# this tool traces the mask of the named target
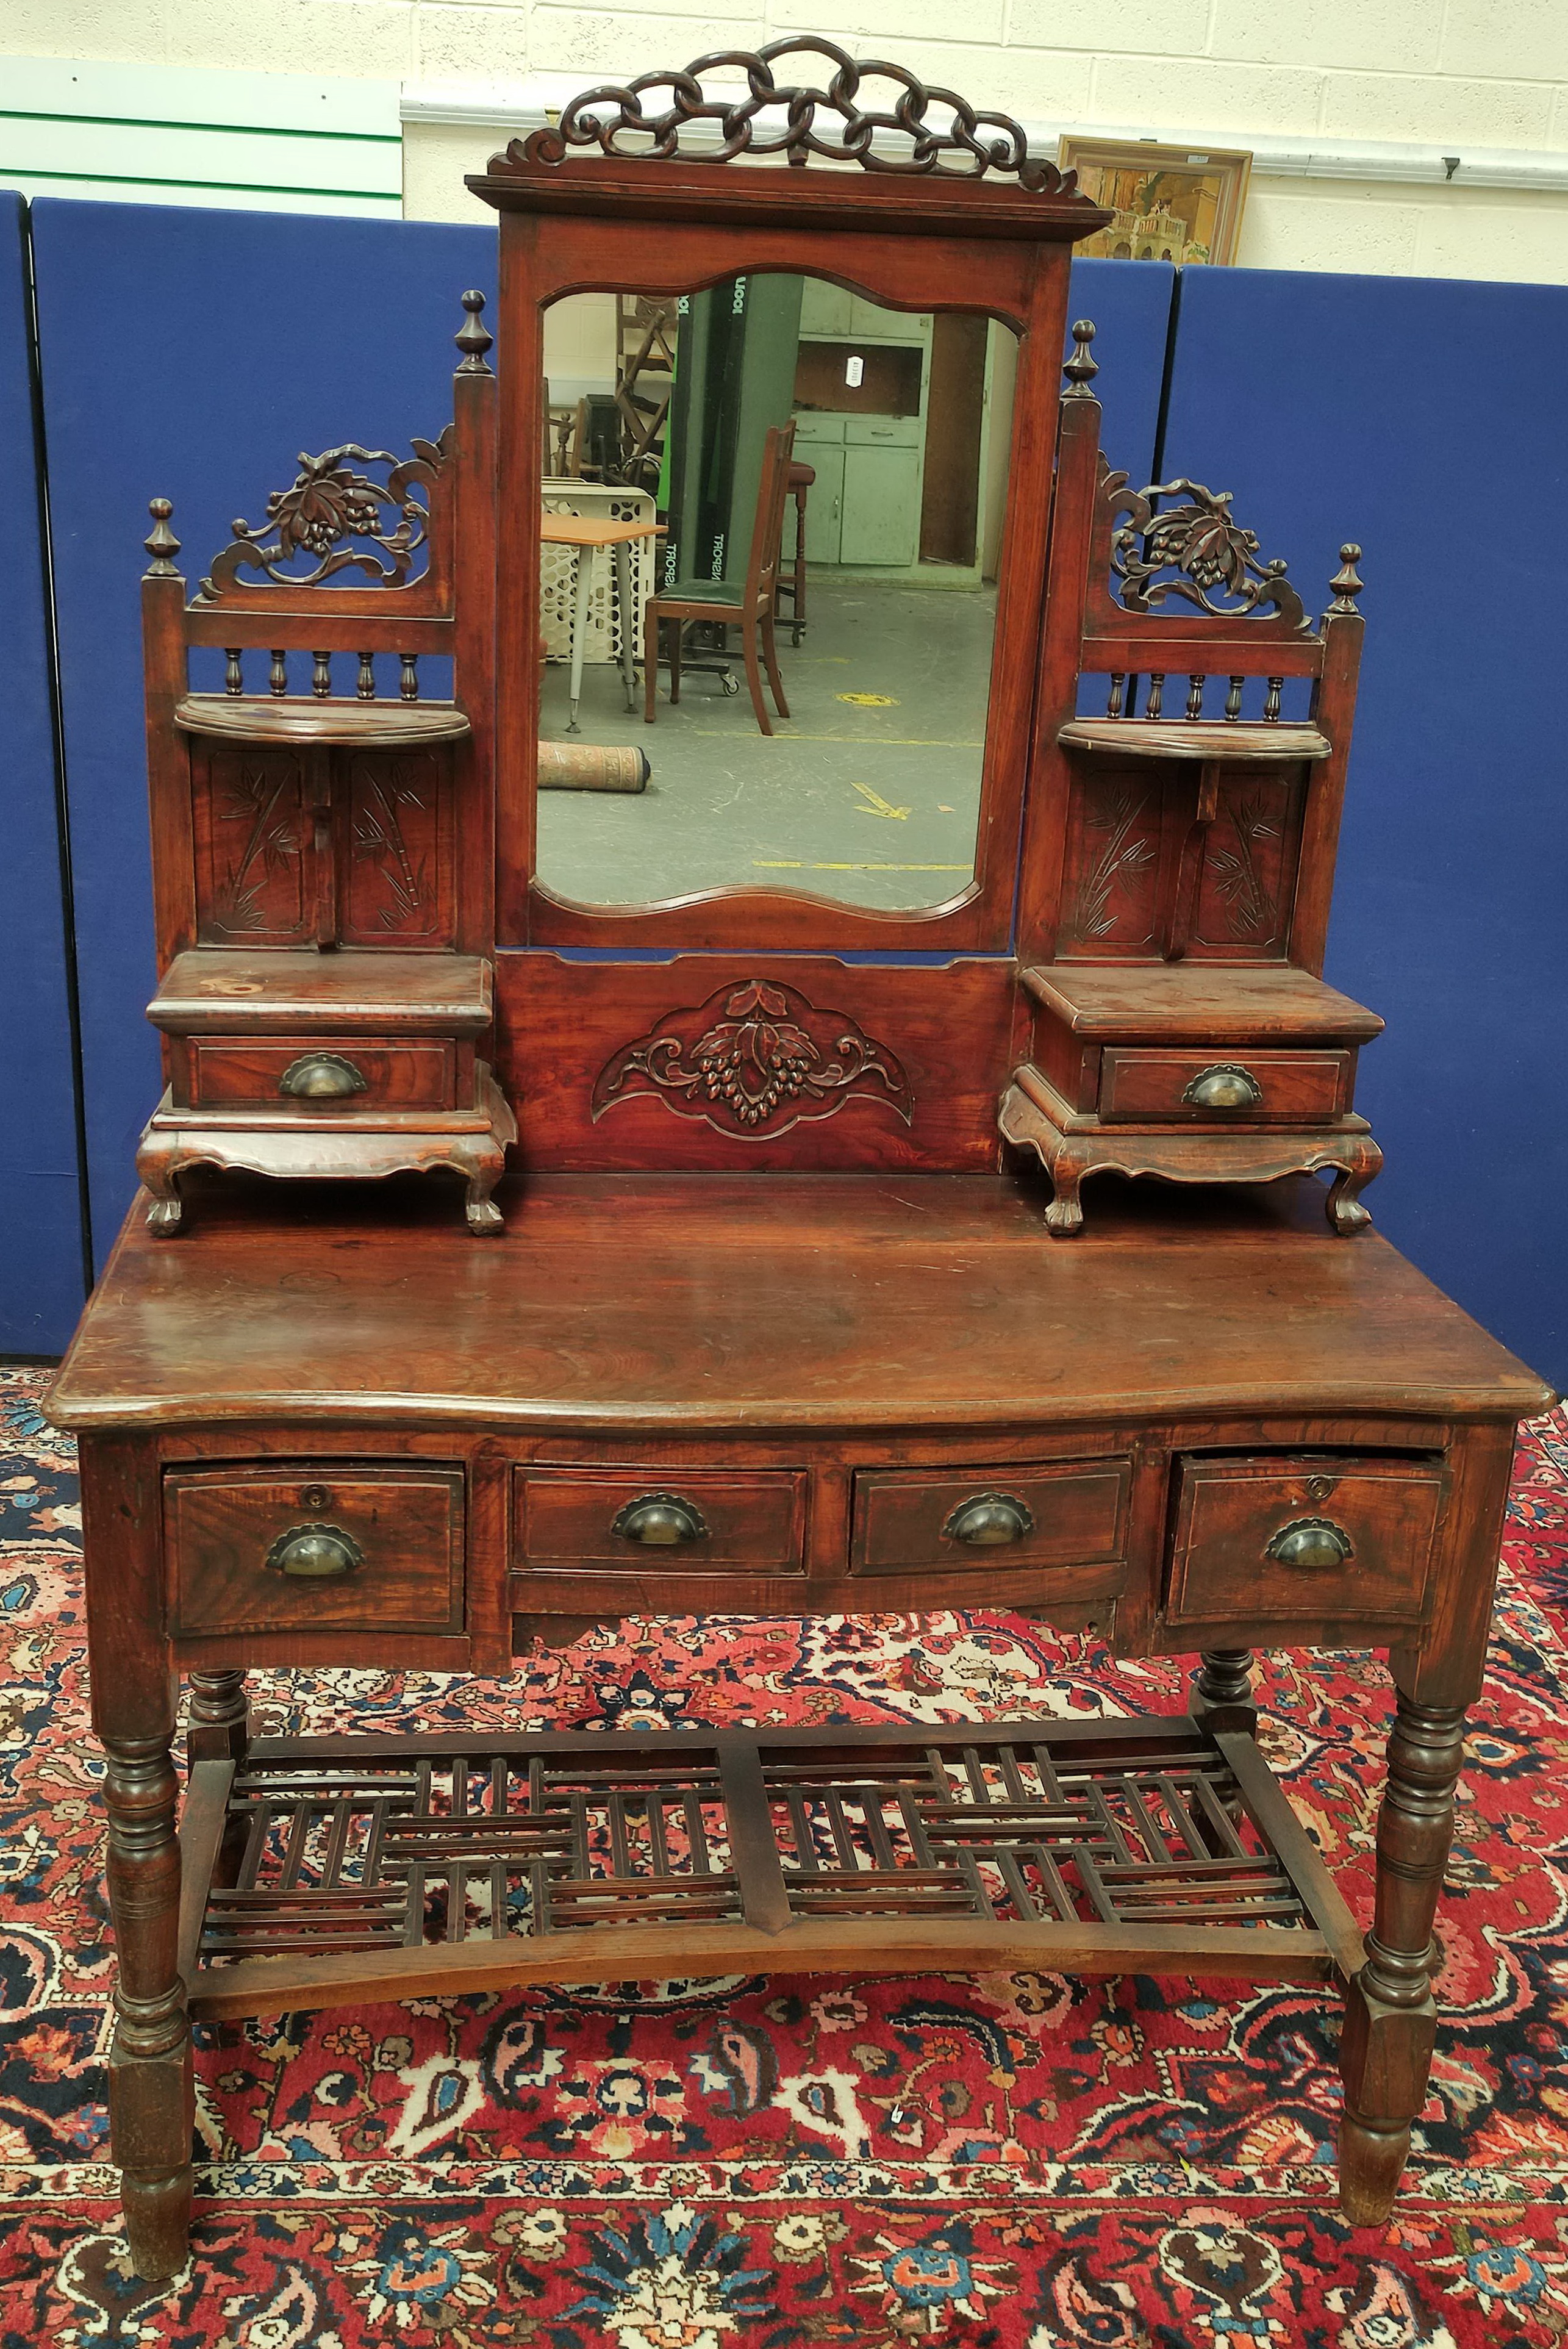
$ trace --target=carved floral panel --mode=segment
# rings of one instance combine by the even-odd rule
[[[358,753],[346,761],[346,805],[339,833],[343,876],[342,936],[346,944],[370,946],[399,940],[437,947],[450,945],[454,933],[454,887],[450,768],[443,753],[421,750]]]
[[[198,893],[198,935],[203,943],[273,945],[300,942],[314,935],[313,817],[307,802],[303,763],[297,753],[284,750],[213,745],[195,768],[193,801]]]
[[[611,1056],[593,1090],[593,1114],[595,1121],[622,1098],[653,1094],[678,1115],[703,1120],[723,1133],[760,1138],[784,1133],[799,1122],[832,1117],[851,1098],[868,1098],[888,1104],[907,1123],[913,1115],[913,1096],[903,1067],[886,1045],[867,1035],[847,1013],[813,1005],[801,993],[776,980],[748,978],[727,984],[696,1006],[675,1009]]]

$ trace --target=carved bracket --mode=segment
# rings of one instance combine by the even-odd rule
[[[1136,492],[1127,491],[1125,472],[1106,474],[1101,492],[1112,512],[1126,516],[1111,537],[1110,569],[1120,585],[1119,602],[1130,613],[1150,614],[1175,596],[1212,617],[1232,619],[1273,611],[1290,627],[1310,634],[1310,625],[1295,588],[1286,580],[1284,558],[1259,561],[1259,538],[1232,517],[1230,492],[1216,492],[1182,476]],[[1174,497],[1184,502],[1160,511],[1157,501]]]
[[[657,1094],[676,1114],[703,1120],[722,1133],[759,1139],[783,1133],[799,1122],[830,1117],[854,1095],[885,1101],[908,1123],[913,1116],[913,1096],[903,1066],[886,1046],[868,1037],[847,1013],[813,1006],[799,991],[772,980],[748,979],[723,987],[698,1006],[674,1009],[640,1038],[620,1049],[602,1070],[592,1096],[594,1121],[618,1100],[637,1094]]]
[[[428,538],[428,491],[452,454],[454,428],[449,424],[438,441],[412,440],[412,457],[399,460],[391,453],[346,443],[314,457],[301,451],[298,474],[290,488],[269,494],[266,508],[268,536],[241,519],[232,524],[233,536],[201,583],[197,603],[212,603],[258,582],[241,579],[242,570],[285,586],[308,587],[351,568],[373,586],[405,587],[423,572],[415,568]],[[384,481],[355,467],[383,466],[388,469]]]
[[[1027,153],[1026,133],[1016,119],[975,108],[950,88],[923,85],[912,72],[889,62],[855,59],[830,40],[789,36],[753,53],[738,50],[706,54],[681,69],[654,72],[579,94],[562,111],[559,123],[515,142],[490,168],[560,164],[570,148],[598,146],[607,156],[724,163],[743,153],[785,156],[790,165],[804,166],[811,155],[882,172],[980,180],[989,171],[1014,175],[1023,190],[1050,195],[1078,195],[1076,173]],[[789,56],[826,58],[833,68],[826,87],[776,81],[774,63]],[[894,84],[899,93],[889,109],[862,110],[856,101],[867,79]],[[702,86],[704,77],[745,75],[746,94],[707,98]],[[908,140],[910,151],[902,157],[875,152],[872,142],[880,136]],[[690,125],[716,123],[717,134],[682,147],[682,134]],[[937,129],[924,119],[933,103],[951,115],[950,124]],[[645,110],[645,93],[668,91],[668,104]]]

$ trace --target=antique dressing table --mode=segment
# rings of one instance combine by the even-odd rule
[[[109,1885],[119,1961],[110,2112],[138,2271],[171,2274],[189,2249],[193,2090],[189,2022],[410,1994],[708,1971],[1152,1971],[1339,1983],[1346,1998],[1341,2199],[1359,2222],[1389,2211],[1433,2050],[1432,1935],[1469,1704],[1479,1689],[1514,1426],[1550,1393],[1370,1230],[1357,1196],[1378,1155],[1351,1101],[1357,1051],[1380,1023],[1320,978],[1359,642],[1357,550],[1346,546],[1321,629],[1220,495],[1182,479],[1131,494],[1101,458],[1087,324],[1057,397],[1071,243],[1105,219],[1000,119],[808,41],[581,100],[472,183],[501,213],[500,363],[469,295],[451,427],[405,460],[349,443],[312,460],[187,600],[167,502],[155,502],[145,606],[165,1098],[144,1138],[139,1202],[53,1390],[53,1415],[81,1436],[94,1720],[106,1752]],[[733,583],[751,552],[714,513],[749,515],[764,437],[796,411],[837,419],[950,517],[969,483],[975,585],[964,596],[812,557],[812,630],[881,683],[858,693],[786,650],[792,720],[770,739],[717,693],[661,707],[653,790],[613,802],[535,791],[539,747],[570,721],[560,667],[540,662],[541,395],[553,304],[679,295],[666,471],[670,543]],[[976,1605],[1098,1630],[1117,1655],[1202,1651],[1190,1717],[911,1729],[255,1737],[246,1669],[337,1664],[507,1672],[517,1651],[624,1613],[917,1610]],[[1251,1647],[1333,1642],[1386,1649],[1398,1697],[1366,1945],[1253,1741]],[[589,739],[625,740],[624,643],[571,678]],[[867,778],[902,796],[907,864],[852,851]],[[992,593],[982,541],[985,481],[1007,488]],[[191,1688],[188,1781],[170,1758],[180,1678]],[[1009,425],[997,425],[998,337],[1016,346]],[[790,54],[830,69],[813,89],[775,77]],[[420,698],[424,657],[453,663],[449,695]]]

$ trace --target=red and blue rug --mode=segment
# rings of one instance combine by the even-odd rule
[[[98,1761],[88,1732],[72,1450],[40,1417],[40,1374],[0,1371],[0,2349],[359,2349],[393,2341],[410,2349],[794,2349],[794,2344],[999,2349],[1543,2349],[1568,2337],[1568,1422],[1540,1422],[1521,1453],[1488,1686],[1474,1713],[1442,1928],[1444,2025],[1405,2191],[1387,2230],[1354,2230],[1337,2215],[1332,2163],[1338,2095],[1332,2001],[1299,1991],[1136,1978],[1096,1984],[1042,1975],[872,1980],[754,1978],[437,1999],[205,2030],[199,2040],[198,2255],[172,2283],[143,2283],[125,2264],[101,2095],[111,1953],[102,1885]],[[1008,1614],[928,1618],[636,1619],[528,1666],[509,1684],[334,1671],[257,1682],[271,1726],[322,1730],[380,1716],[612,1728],[697,1722],[925,1721],[1178,1709],[1185,1665],[1114,1666],[1090,1643],[1056,1639]],[[1264,1742],[1359,1915],[1367,1915],[1388,1684],[1377,1661],[1340,1652],[1266,1660]]]

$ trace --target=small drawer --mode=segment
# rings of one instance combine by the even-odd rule
[[[459,1631],[463,1628],[464,1476],[460,1466],[350,1466],[309,1463],[256,1470],[171,1471],[165,1476],[164,1499],[171,1630],[176,1636],[336,1630]]]
[[[1421,1619],[1434,1539],[1447,1488],[1447,1471],[1437,1461],[1308,1454],[1295,1458],[1185,1458],[1179,1463],[1167,1619],[1181,1623],[1299,1621],[1311,1618],[1412,1624]]]
[[[921,419],[917,417],[902,418],[896,417],[851,415],[845,419],[844,439],[848,446],[876,446],[888,445],[918,447],[922,435]]]
[[[218,1109],[269,1108],[309,1114],[360,1109],[449,1109],[455,1105],[456,1043],[447,1039],[344,1039],[319,1036],[292,1039],[190,1038],[191,1106]]]
[[[690,1576],[743,1571],[755,1576],[803,1576],[807,1477],[804,1472],[618,1470],[531,1466],[514,1471],[513,1564],[530,1573]]]
[[[1163,1050],[1109,1047],[1103,1052],[1099,1108],[1102,1120],[1198,1123],[1210,1124],[1311,1123],[1336,1120],[1349,1109],[1355,1059],[1351,1050],[1274,1051]]]
[[[856,1475],[850,1571],[859,1577],[895,1576],[921,1568],[994,1578],[1026,1568],[1065,1568],[1119,1562],[1124,1552],[1131,1475],[1130,1460],[1112,1458],[1013,1468],[988,1467],[971,1472],[872,1471]]]

